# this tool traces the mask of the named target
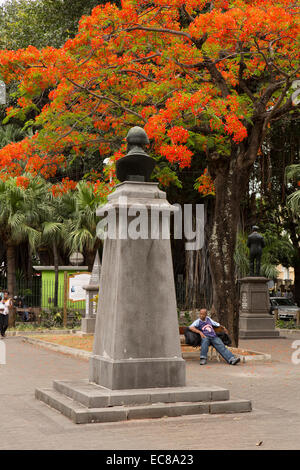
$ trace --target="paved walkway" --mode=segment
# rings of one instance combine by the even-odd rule
[[[300,365],[292,364],[291,357],[294,350],[291,347],[293,341],[300,338],[300,334],[292,337],[266,340],[241,341],[240,347],[271,353],[273,361],[268,363],[242,364],[233,367],[222,363],[211,363],[200,367],[198,361],[192,360],[187,361],[187,379],[189,386],[203,383],[230,388],[231,398],[244,398],[252,400],[254,412],[237,415],[206,415],[100,424],[76,425],[60,414],[34,399],[34,391],[36,387],[50,387],[53,379],[78,379],[88,377],[88,362],[47,350],[22,342],[21,338],[8,338],[4,340],[7,346],[7,365],[0,365],[0,426],[1,432],[0,449],[84,449],[88,450],[105,449],[180,449],[191,450],[200,449],[202,440],[206,449],[300,449]],[[255,445],[262,441],[261,446]]]

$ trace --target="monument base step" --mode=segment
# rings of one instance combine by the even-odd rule
[[[60,412],[77,424],[122,421],[137,419],[157,418],[183,416],[181,415],[238,413],[251,411],[251,402],[247,400],[229,400],[229,390],[213,386],[201,387],[186,387],[154,389],[112,391],[86,381],[73,382],[67,381],[55,381],[52,389],[37,389],[35,394],[36,398]]]

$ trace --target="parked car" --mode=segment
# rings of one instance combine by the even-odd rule
[[[296,316],[299,309],[298,305],[289,299],[284,297],[270,297],[270,314],[274,316],[274,310],[278,308],[278,317],[279,319],[296,320]]]

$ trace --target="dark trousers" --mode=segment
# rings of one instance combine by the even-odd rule
[[[0,330],[1,336],[5,336],[5,333],[8,326],[8,315],[0,314]]]
[[[261,258],[261,254],[260,256],[254,255],[256,256],[251,255],[253,256],[250,255],[250,276],[260,276]],[[255,264],[255,260],[256,262],[256,267]]]

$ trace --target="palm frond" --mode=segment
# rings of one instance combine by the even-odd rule
[[[290,210],[297,216],[299,217],[300,211],[300,190],[297,190],[287,197],[287,205]]]
[[[293,181],[297,181],[300,180],[300,164],[294,164],[286,167],[285,172],[285,180],[286,184],[289,182]]]
[[[236,264],[237,277],[242,277],[246,276],[249,272],[249,250],[247,246],[247,236],[244,232],[239,232],[237,236],[236,248],[235,251],[234,256],[235,266]]]
[[[270,279],[275,279],[278,277],[279,271],[277,270],[275,265],[267,262],[262,262],[261,269],[261,274],[266,277]]]

